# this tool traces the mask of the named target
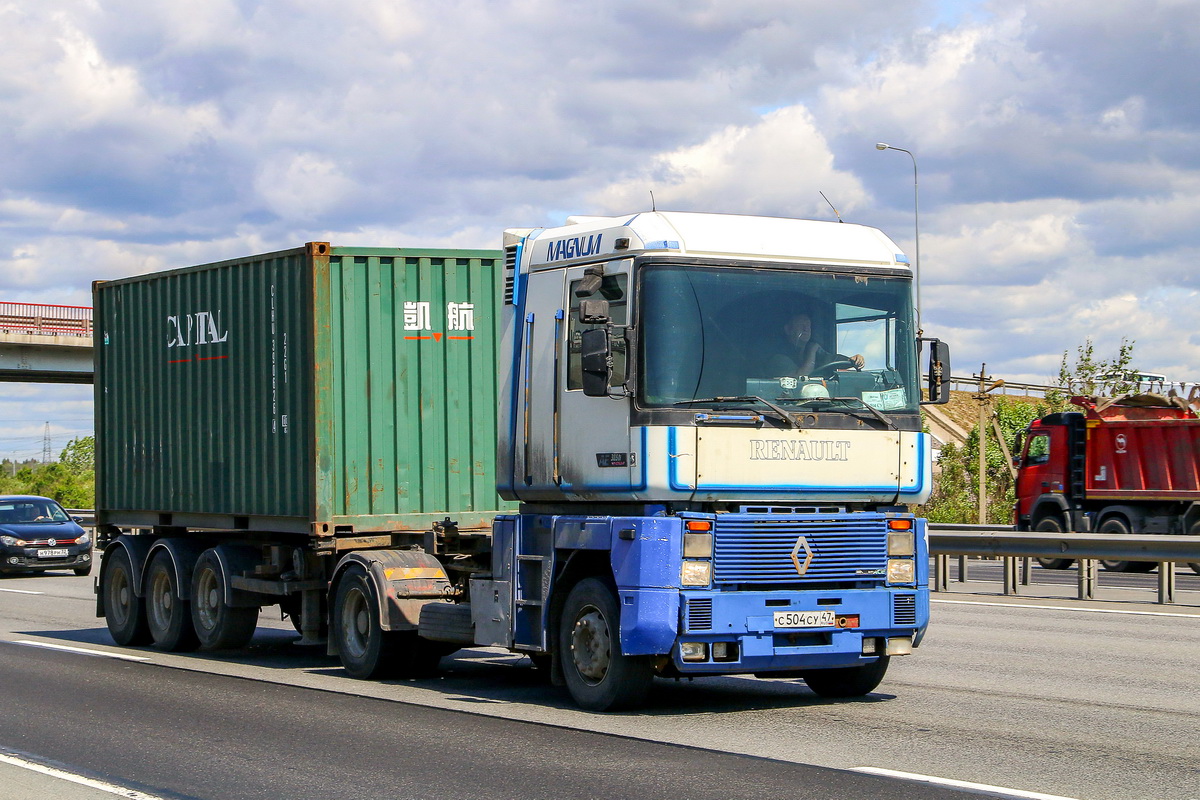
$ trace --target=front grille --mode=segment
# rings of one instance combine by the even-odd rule
[[[854,581],[883,582],[886,569],[887,519],[871,515],[841,515],[811,519],[762,519],[752,515],[718,515],[715,523],[714,580],[715,584],[807,584]],[[791,555],[802,535],[813,555],[805,574],[799,574]],[[803,565],[806,555],[802,548],[797,556]]]
[[[916,595],[895,595],[893,605],[893,626],[900,627],[914,626],[916,623]]]
[[[687,603],[687,630],[691,631],[712,630],[713,612],[711,597],[704,599],[690,599]]]

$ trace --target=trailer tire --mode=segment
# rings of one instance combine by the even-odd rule
[[[201,649],[206,650],[238,649],[248,645],[256,629],[259,609],[255,607],[231,607],[226,601],[226,576],[222,563],[214,550],[208,549],[199,557],[193,572],[191,590],[191,613],[193,626]]]
[[[115,643],[120,646],[140,646],[148,644],[152,641],[146,618],[144,599],[135,593],[136,580],[130,555],[124,547],[118,547],[105,557],[106,561],[101,576],[101,591],[107,628]]]
[[[870,693],[881,683],[889,665],[890,657],[881,655],[875,662],[860,666],[839,668],[801,671],[801,676],[812,691],[822,697],[831,698],[840,698],[859,697]]]
[[[1150,572],[1157,566],[1157,562],[1135,561],[1101,560],[1101,564],[1106,570],[1127,573],[1141,573]],[[1114,516],[1106,519],[1099,525],[1097,532],[1102,534],[1125,535],[1130,534],[1130,528],[1123,518]]]
[[[179,581],[171,555],[164,549],[160,549],[151,560],[147,570],[145,587],[146,618],[154,648],[170,652],[185,652],[194,650],[200,645],[191,619],[190,602],[179,598]]]
[[[1068,569],[1074,563],[1074,559],[1062,558],[1039,558],[1035,559],[1040,566],[1046,569],[1063,570]],[[1034,528],[1035,531],[1061,533],[1065,528],[1057,517],[1049,516],[1038,521]]]
[[[653,682],[653,665],[649,656],[627,656],[620,652],[619,607],[613,590],[599,578],[587,578],[575,585],[568,594],[563,610],[560,631],[559,650],[564,676],[569,692],[578,705],[591,711],[607,711],[638,706],[644,702]]]

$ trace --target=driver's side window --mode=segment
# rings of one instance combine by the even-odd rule
[[[1043,434],[1033,436],[1030,440],[1026,453],[1026,464],[1042,464],[1049,462],[1050,448],[1050,436]]]
[[[627,322],[627,274],[605,275],[597,294],[609,302],[609,315],[614,326],[613,349],[613,367],[610,383],[614,388],[625,383],[627,357],[624,338],[621,334]],[[581,323],[579,319],[580,298],[575,291],[581,281],[573,281],[569,287],[570,307],[567,316],[567,390],[583,389],[581,351],[582,333],[587,330],[605,326]]]

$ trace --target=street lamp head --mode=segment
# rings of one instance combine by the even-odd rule
[[[890,145],[883,143],[878,143],[874,146],[876,146],[877,150],[885,150],[889,149]]]

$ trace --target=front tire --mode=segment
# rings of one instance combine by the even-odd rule
[[[1037,563],[1045,569],[1066,570],[1074,563],[1074,559],[1060,558],[1036,558]],[[1046,517],[1038,522],[1034,529],[1039,532],[1062,533],[1064,529],[1060,520],[1056,517]]]
[[[200,645],[191,618],[190,603],[180,598],[178,579],[170,553],[160,549],[150,562],[146,577],[146,618],[154,648],[170,652],[184,652],[193,650]]]
[[[226,603],[226,578],[216,551],[209,549],[200,556],[193,572],[191,591],[191,619],[201,648],[205,650],[237,649],[246,646],[253,636],[257,624],[258,607],[232,607]]]
[[[820,696],[827,698],[841,698],[860,697],[870,693],[880,684],[887,670],[890,660],[889,656],[881,656],[874,662],[862,666],[802,671],[801,675],[810,689]]]
[[[653,666],[648,656],[627,656],[620,652],[619,609],[614,591],[598,578],[587,578],[571,589],[564,606],[560,631],[559,650],[565,680],[572,698],[583,708],[595,711],[607,711],[638,706],[644,702],[653,681]]]
[[[101,593],[106,624],[115,643],[120,646],[141,646],[152,642],[145,611],[144,599],[135,593],[136,582],[129,553],[124,547],[120,547],[105,557],[106,562],[101,581]]]

